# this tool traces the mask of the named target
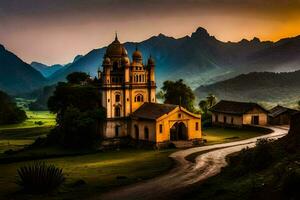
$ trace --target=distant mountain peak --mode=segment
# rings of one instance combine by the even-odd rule
[[[82,55],[78,55],[74,58],[73,62],[75,62],[84,56]]]
[[[259,38],[255,37],[249,42],[256,43],[260,43],[261,41]]]
[[[191,37],[203,38],[210,37],[209,33],[208,32],[205,28],[201,27],[197,28],[197,29],[194,33],[193,32]]]

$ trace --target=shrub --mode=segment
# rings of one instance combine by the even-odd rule
[[[272,162],[273,161],[272,150],[271,146],[268,139],[261,139],[256,142],[256,147],[252,149],[246,148],[241,151],[237,156],[234,156],[230,158],[230,162],[233,169],[230,171],[232,171],[231,176],[235,176],[234,177],[243,175],[252,171],[259,171],[264,169],[269,166]]]
[[[40,126],[44,124],[44,122],[40,121],[35,121],[35,124]]]
[[[23,166],[18,169],[17,172],[18,175],[17,184],[21,186],[25,189],[25,191],[32,193],[43,193],[52,191],[59,187],[65,180],[65,178],[62,169],[50,164],[46,164],[45,162],[34,162],[34,163]]]

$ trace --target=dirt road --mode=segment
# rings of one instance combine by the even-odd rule
[[[277,127],[268,127],[274,131],[273,133],[245,140],[227,143],[192,148],[184,150],[178,151],[170,155],[178,164],[175,168],[168,173],[159,177],[143,182],[113,190],[93,199],[110,200],[122,199],[123,200],[152,200],[165,199],[173,190],[185,187],[189,185],[206,179],[219,173],[222,167],[226,166],[227,164],[225,159],[227,155],[241,150],[247,147],[254,147],[257,139],[264,138],[271,138],[276,139],[285,135],[289,131],[285,128]],[[190,162],[185,159],[186,156],[199,152],[207,152],[198,156],[195,163]]]

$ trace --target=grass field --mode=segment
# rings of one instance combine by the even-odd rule
[[[52,127],[56,125],[55,115],[47,111],[32,111],[28,110],[28,104],[32,101],[20,98],[17,98],[16,101],[18,106],[25,110],[27,115],[28,119],[23,122],[18,124],[2,125],[0,127],[0,154],[9,149],[13,149],[13,150],[22,148],[32,143],[37,137],[44,136],[48,133]]]
[[[229,142],[246,139],[264,134],[263,132],[259,131],[243,129],[226,128],[216,127],[211,127],[203,130],[203,139],[206,139],[207,141],[207,145],[220,143]]]
[[[173,162],[168,156],[173,150],[158,151],[150,150],[120,150],[122,151],[117,151],[78,156],[66,157],[46,160],[48,162],[54,164],[62,168],[67,178],[63,188],[56,194],[53,194],[49,196],[43,196],[43,199],[79,199],[86,198],[91,195],[102,192],[113,187],[129,184],[144,180],[158,175],[167,170],[172,166]],[[15,183],[16,169],[27,162],[19,162],[21,163],[3,164],[0,165],[0,199],[5,199],[9,196],[13,196],[17,199],[24,199],[28,198],[33,199],[40,199],[40,196],[25,196],[16,192],[20,189]],[[83,180],[87,183],[80,187],[71,186],[78,180]]]

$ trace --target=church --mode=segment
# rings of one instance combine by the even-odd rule
[[[128,56],[127,50],[119,41],[116,34],[115,40],[107,47],[103,60],[102,71],[98,69],[98,78],[100,82],[100,89],[103,107],[107,109],[107,120],[103,128],[102,133],[104,138],[115,138],[129,136],[134,139],[148,141],[154,143],[161,143],[180,140],[200,140],[202,135],[201,128],[201,116],[191,113],[179,105],[163,104],[156,103],[155,60],[150,56],[145,63],[142,54],[137,48],[132,55],[132,61]]]

